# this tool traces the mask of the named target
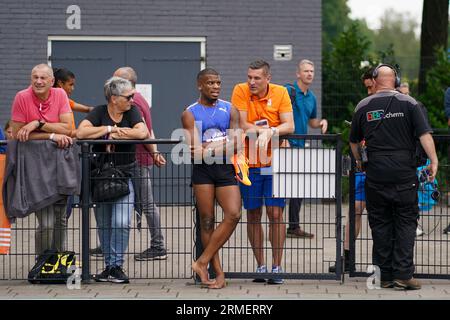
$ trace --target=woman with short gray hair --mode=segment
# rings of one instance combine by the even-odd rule
[[[124,255],[127,249],[131,224],[131,216],[133,211],[134,193],[133,186],[130,179],[135,165],[135,144],[102,144],[93,146],[93,152],[101,155],[105,155],[103,159],[107,159],[95,166],[100,169],[106,161],[112,162],[114,166],[124,172],[127,178],[129,190],[128,195],[102,201],[102,199],[96,200],[95,217],[97,223],[101,248],[104,255],[106,268],[103,272],[96,276],[95,280],[102,282],[125,283],[129,282],[127,275],[123,272]],[[104,93],[108,104],[95,107],[80,124],[77,133],[77,139],[145,139],[150,135],[140,113],[132,104],[135,90],[128,80],[117,77],[112,77],[105,82]]]
[[[120,77],[111,77],[111,78],[107,80],[104,86],[104,91],[105,97],[108,102],[110,102],[112,96],[119,96],[125,91],[129,90],[133,90],[133,87],[130,81],[122,78]],[[134,96],[134,91],[133,94]]]

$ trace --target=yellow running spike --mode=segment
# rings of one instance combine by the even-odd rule
[[[248,177],[249,173],[248,159],[246,158],[244,154],[235,154],[232,158],[232,160],[236,175],[236,179],[245,185],[250,186],[251,182]]]

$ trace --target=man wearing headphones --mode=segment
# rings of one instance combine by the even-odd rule
[[[373,241],[372,259],[374,264],[381,269],[381,287],[409,290],[421,289],[421,283],[413,278],[414,270],[413,258],[418,212],[418,199],[417,195],[418,183],[414,158],[415,150],[415,140],[417,136],[432,163],[428,166],[429,174],[428,178],[431,182],[437,174],[438,162],[433,139],[431,135],[431,129],[416,100],[409,96],[396,92],[395,88],[399,86],[399,79],[396,71],[391,65],[381,64],[373,71],[373,78],[376,85],[376,93],[360,101],[355,110],[350,136],[350,147],[359,167],[362,161],[358,152],[358,144],[365,138],[368,154],[368,162],[366,166],[366,201]]]

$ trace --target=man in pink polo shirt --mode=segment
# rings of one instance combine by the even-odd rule
[[[52,88],[54,82],[53,71],[47,64],[39,64],[32,69],[31,76],[31,84],[28,88],[18,92],[15,97],[12,107],[12,113],[11,124],[14,139],[24,142],[30,140],[42,140],[49,139],[54,141],[60,149],[70,146],[73,142],[69,136],[72,128],[72,114],[67,96],[63,89],[57,88]],[[64,199],[35,212],[39,225],[36,234],[36,253],[39,254],[48,249],[55,249],[58,251],[64,251],[67,225],[67,218],[65,211],[67,199]]]
[[[50,139],[56,142],[59,147],[66,147],[72,144],[72,140],[69,136],[72,123],[72,114],[66,92],[59,88],[52,88],[54,80],[52,69],[48,65],[40,64],[33,68],[31,74],[31,85],[27,88],[17,93],[12,106],[12,119],[11,124],[13,131],[14,137],[20,141]]]

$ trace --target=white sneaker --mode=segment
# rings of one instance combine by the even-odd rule
[[[267,269],[266,265],[261,265],[263,266],[258,266],[256,270],[256,273],[266,273],[268,272]],[[263,278],[257,278],[252,281],[254,282],[258,282],[256,283],[260,282],[259,283],[265,282],[267,281]]]
[[[423,230],[419,227],[417,227],[416,232],[416,236],[419,237],[425,234]]]

